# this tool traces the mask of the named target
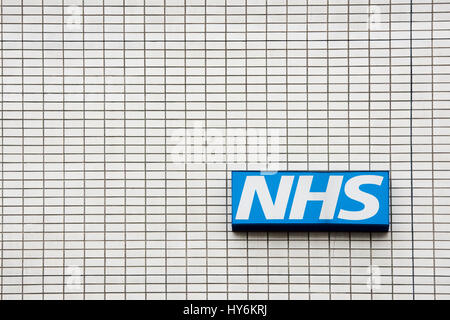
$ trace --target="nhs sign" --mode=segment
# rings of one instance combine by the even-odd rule
[[[389,171],[369,171],[321,172],[283,171],[271,172],[249,171],[232,171],[232,230],[237,231],[303,230],[310,231],[387,231],[389,227]]]

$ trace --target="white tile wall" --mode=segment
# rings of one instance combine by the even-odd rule
[[[449,105],[450,61],[450,1],[424,0],[409,1],[345,0],[87,0],[1,0],[1,269],[0,299],[62,298],[69,299],[186,299],[437,299],[450,298],[450,109]],[[230,171],[237,169],[277,169],[292,170],[390,170],[392,225],[389,233],[232,233],[230,225]],[[217,136],[239,136],[224,149],[224,140],[209,139],[192,149],[191,139],[204,132]],[[185,157],[201,151],[202,145],[216,150],[203,159]],[[262,141],[251,138],[262,133]],[[181,153],[181,161],[172,158]]]

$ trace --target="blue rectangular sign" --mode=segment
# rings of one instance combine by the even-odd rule
[[[280,230],[289,231],[294,230],[317,231],[389,231],[389,171],[335,171],[331,172],[291,171],[264,172],[260,171],[232,171],[232,231],[263,231]]]

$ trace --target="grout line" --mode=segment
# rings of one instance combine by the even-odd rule
[[[371,93],[372,88],[371,83],[371,36],[370,19],[371,14],[370,10],[371,6],[371,2],[372,1],[368,0],[368,33],[367,31],[368,39],[368,149],[369,147],[368,154],[368,168],[370,172],[371,168],[371,158],[372,160],[371,153],[371,101],[372,97]],[[372,283],[373,279],[373,270],[374,264],[373,266],[372,247],[372,232],[369,232],[369,254],[370,262],[369,267],[368,274],[370,278],[370,292],[371,300],[373,300],[373,287]]]
[[[350,66],[350,13],[350,0],[347,0],[347,33],[346,31],[347,39],[347,157],[348,165],[347,169],[351,171],[351,123],[350,119],[351,93],[351,88],[350,77],[351,73]],[[349,287],[350,301],[353,297],[352,278],[352,233],[350,232],[348,233],[349,249],[349,276],[350,280]]]
[[[123,50],[122,54],[123,64],[123,113],[124,117],[123,122],[123,148],[124,152],[123,157],[123,170],[124,178],[123,176],[124,190],[124,231],[123,233],[124,239],[124,297],[127,301],[127,272],[128,274],[127,259],[127,213],[128,209],[127,204],[127,103],[126,62],[126,30],[125,26],[126,14],[126,9],[125,0],[122,0],[122,22],[123,44],[122,42]]]
[[[392,7],[392,1],[390,0],[389,3],[389,98],[393,97],[392,96],[392,23],[391,19]],[[390,246],[391,252],[390,256],[391,260],[391,294],[392,300],[394,297],[394,260],[393,251],[394,243],[392,229],[393,225],[392,216],[392,200],[389,201],[390,219]],[[389,100],[389,172],[392,173],[392,104]],[[392,192],[392,184],[390,180],[389,193],[389,199],[393,199]],[[389,178],[391,179],[391,175]]]
[[[164,293],[165,300],[167,300],[168,286],[167,280],[168,280],[167,272],[168,268],[167,257],[168,259],[167,236],[167,218],[168,214],[167,209],[168,205],[167,196],[167,150],[167,68],[166,64],[167,62],[166,58],[167,54],[167,47],[166,30],[167,26],[166,21],[166,0],[164,0],[164,55],[164,84],[163,82],[164,90],[164,136],[165,140],[164,153],[165,162],[164,163],[164,185],[165,183],[164,192],[165,197],[164,216],[164,234],[165,244],[164,249],[165,265],[164,263],[165,271],[165,295]]]
[[[288,122],[289,116],[289,48],[288,44],[289,44],[288,38],[289,32],[289,0],[286,0],[286,24],[285,35],[286,47],[285,58],[286,76],[285,80],[286,98],[285,96],[286,102],[286,112],[285,116],[286,120],[285,124],[286,126],[286,170],[290,171],[289,170],[289,120]],[[287,232],[287,264],[288,286],[288,300],[292,299],[291,298],[291,268],[290,261],[291,263],[290,250],[290,232]]]
[[[146,5],[144,0],[143,5],[143,35],[144,39],[143,43],[144,47],[144,62],[143,60],[144,68],[144,102],[143,106],[144,118],[144,177],[145,175],[144,182],[144,216],[145,214],[144,221],[145,225],[144,230],[144,239],[145,243],[144,248],[144,259],[145,263],[144,272],[145,281],[144,285],[145,299],[146,301],[148,298],[148,255],[147,257],[148,232],[147,228],[148,222],[147,218],[148,214],[147,195],[148,197],[147,161],[147,134],[148,136],[147,127],[147,43],[146,20]]]
[[[208,41],[207,22],[208,17],[207,10],[207,0],[204,0],[204,65],[204,77],[205,81],[204,92],[205,96],[204,129],[205,136],[204,139],[204,146],[206,151],[208,147],[208,137],[207,133],[208,129],[208,69],[207,57],[208,59],[208,50],[207,45]],[[206,300],[210,299],[209,298],[209,263],[208,254],[209,250],[208,245],[208,152],[206,152],[204,160],[205,162],[205,244],[206,280],[205,278]]]
[[[106,49],[105,16],[105,0],[102,0],[102,20],[103,24],[102,29],[102,58],[103,68],[102,72],[103,78],[103,142],[103,208],[103,274],[103,299],[105,300],[108,298],[107,293],[107,251],[108,253],[107,246],[107,203],[108,205],[107,198],[108,200],[107,191],[107,161],[106,157],[107,151],[106,135],[107,137],[106,122],[106,87]]]
[[[1,151],[2,158],[1,161],[1,219],[1,247],[0,270],[0,300],[3,300],[3,289],[4,283],[3,279],[4,275],[3,273],[4,263],[4,237],[3,239],[4,231],[4,169],[4,115],[3,111],[4,107],[2,103],[1,114]],[[1,101],[3,101],[3,94],[4,72],[3,68],[4,60],[3,49],[4,51],[3,36],[3,0],[0,0],[0,20],[1,50],[1,56],[0,60],[1,66]]]
[[[85,54],[85,32],[84,19],[85,21],[84,12],[85,14],[84,1],[86,0],[82,0],[82,37],[83,49],[82,51],[83,71],[82,75],[83,79],[83,128],[83,189],[83,291],[82,295],[84,300],[86,296],[86,102],[85,98],[86,94],[86,80],[85,73],[86,75]]]
[[[228,70],[228,46],[227,42],[228,38],[228,28],[227,5],[227,1],[225,0],[224,11],[224,26],[225,30],[224,35],[225,46],[224,53],[225,56],[224,61],[225,64],[224,69],[225,75],[224,79],[225,85],[225,139],[225,156],[226,160],[225,165],[225,194],[226,192],[225,201],[225,220],[226,224],[225,228],[226,254],[226,300],[230,300],[229,272],[230,274],[229,265],[229,223],[230,225],[229,216],[230,207],[229,204],[229,190],[228,192],[229,185],[229,181],[231,178],[231,173],[229,179],[228,154],[228,149],[227,151],[228,141],[227,139],[228,135]]]
[[[435,165],[434,148],[435,144],[434,137],[434,79],[434,40],[434,1],[431,1],[431,66],[431,185],[432,183],[431,190],[432,212],[432,230],[433,252],[433,296],[436,300],[436,252],[435,243],[436,239],[435,234],[435,172]]]
[[[248,131],[248,0],[245,0],[245,127],[247,133]],[[246,232],[246,276],[247,282],[246,299],[249,300],[250,296],[250,281],[249,258],[249,232]],[[248,142],[248,136],[246,133],[245,138],[246,154],[246,158],[245,165],[247,171],[248,169],[248,160],[249,156],[248,147],[249,149]]]
[[[306,135],[306,142],[307,164],[306,162],[308,172],[310,169],[310,155],[309,148],[310,150],[309,131],[309,87],[310,83],[309,82],[309,67],[310,69],[309,60],[309,16],[310,12],[309,11],[310,3],[309,5],[309,0],[306,0],[306,35],[305,33],[306,39],[306,69],[305,67],[306,75]],[[307,245],[308,255],[307,254],[308,261],[307,265],[308,269],[308,300],[311,300],[311,231],[306,234],[308,235],[307,239],[308,247]]]
[[[266,169],[267,167],[267,160],[268,156],[267,151],[268,137],[267,139],[268,131],[268,53],[268,39],[267,41],[268,35],[268,0],[265,0],[265,104],[264,102],[265,110],[265,119],[266,141]],[[270,233],[266,232],[266,260],[267,268],[266,266],[267,278],[267,299],[270,299],[270,262],[269,264],[270,258],[269,247]],[[259,141],[256,142],[259,144]]]
[[[185,298],[189,300],[188,289],[188,285],[189,281],[188,274],[189,265],[188,246],[188,227],[187,229],[188,221],[188,206],[187,202],[188,196],[187,191],[188,187],[187,180],[188,182],[187,157],[187,107],[187,74],[186,70],[187,66],[187,37],[186,24],[187,20],[186,13],[186,0],[184,0],[184,22],[183,20],[184,32],[184,175],[185,181],[184,185],[185,189],[184,195],[185,199],[184,203],[185,211],[184,219],[185,225],[185,253]]]
[[[42,75],[41,82],[42,94],[42,136],[42,181],[43,179],[42,187],[42,213],[43,217],[42,246],[42,277],[41,281],[42,291],[42,299],[45,300],[45,273],[46,269],[45,262],[45,252],[46,254],[45,245],[46,239],[45,235],[46,233],[45,228],[46,222],[45,189],[46,191],[45,162],[45,98],[45,52],[44,29],[45,16],[44,13],[44,0],[42,0],[41,13],[41,51]]]
[[[327,170],[330,171],[330,147],[329,112],[330,112],[329,107],[329,103],[330,97],[329,93],[330,89],[329,80],[330,69],[329,62],[329,0],[327,0],[326,26],[326,41],[327,51],[326,49],[327,54],[326,59],[327,57],[327,66],[326,64],[327,72],[327,87],[326,102],[327,128]],[[327,232],[328,234],[328,281],[329,279],[328,290],[329,298],[331,301],[332,295],[331,296],[332,288],[332,275],[331,277],[332,272],[331,265],[332,263],[331,256],[334,255],[334,251],[331,247],[331,232]]]
[[[61,6],[62,22],[61,26],[62,32],[62,39],[61,43],[62,47],[62,108],[62,173],[63,177],[62,178],[63,186],[62,191],[63,195],[62,204],[63,205],[62,212],[63,217],[62,218],[63,222],[62,231],[63,235],[62,252],[62,260],[63,268],[62,273],[63,277],[62,294],[62,299],[65,300],[66,298],[66,235],[65,229],[66,225],[66,173],[65,140],[66,138],[65,133],[65,124],[66,120],[65,115],[66,115],[65,104],[65,54],[64,56],[65,48],[65,0],[63,0]]]
[[[25,179],[24,175],[25,167],[24,168],[25,160],[24,156],[25,152],[24,127],[25,124],[24,119],[25,115],[24,86],[24,38],[23,40],[24,28],[23,18],[24,16],[24,7],[23,0],[21,0],[21,89],[22,95],[21,103],[22,109],[21,116],[22,114],[21,121],[22,128],[21,135],[22,140],[21,151],[21,160],[22,174],[21,183],[22,181],[21,190],[21,204],[22,202],[21,221],[21,299],[24,300],[24,249],[25,244],[24,237],[25,237],[24,224],[25,201],[24,192]]]
[[[413,4],[414,3],[410,2],[409,29],[410,39],[409,43],[410,47],[410,124],[410,187],[410,199],[411,221],[411,247],[412,279],[412,297],[415,301],[415,272],[414,241],[414,201],[413,162],[413,119],[412,121],[413,113],[413,55],[413,42],[412,38],[413,28]]]

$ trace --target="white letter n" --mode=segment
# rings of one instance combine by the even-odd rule
[[[266,219],[284,219],[286,209],[290,194],[294,176],[281,176],[280,183],[274,204],[269,191],[264,176],[247,176],[239,204],[236,216],[236,219],[248,220],[252,206],[255,193],[257,194]]]

